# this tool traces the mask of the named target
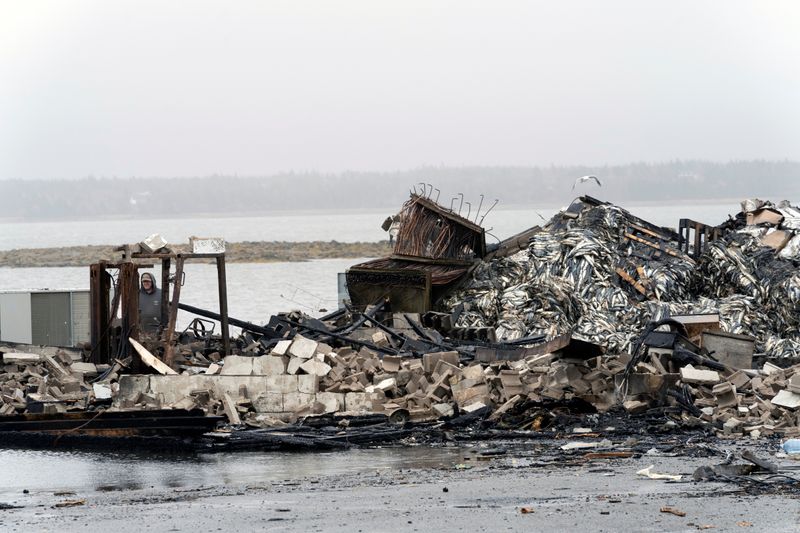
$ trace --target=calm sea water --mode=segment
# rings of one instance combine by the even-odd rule
[[[337,273],[343,272],[350,266],[366,260],[366,258],[320,260],[298,263],[241,264],[233,263],[226,265],[226,272],[229,316],[259,324],[266,323],[272,315],[282,311],[299,309],[313,316],[319,316],[338,307]],[[89,267],[23,268],[0,267],[0,291],[19,289],[87,289],[89,285]],[[187,263],[185,267],[186,279],[181,291],[181,302],[212,311],[218,311],[217,275],[216,266],[209,264]],[[179,315],[179,324],[186,325],[192,316],[181,311]]]
[[[435,448],[419,447],[415,448],[388,448],[309,453],[242,452],[234,453],[171,455],[136,454],[130,453],[0,449],[0,463],[4,464],[0,476],[0,503],[30,506],[43,503],[53,505],[53,491],[70,491],[76,494],[57,499],[88,497],[99,492],[209,486],[256,484],[357,472],[370,473],[397,469],[450,467],[471,452],[462,447]]]

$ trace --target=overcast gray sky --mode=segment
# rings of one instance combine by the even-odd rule
[[[353,1],[46,1],[0,0],[0,179],[102,176],[175,176],[224,174],[257,175],[289,170],[324,171],[402,169],[430,164],[461,165],[596,164],[692,158],[719,160],[800,157],[800,2],[608,1]]]

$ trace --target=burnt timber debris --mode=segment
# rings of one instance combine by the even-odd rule
[[[682,218],[676,230],[658,227],[610,203],[583,195],[547,222],[489,246],[478,208],[473,220],[460,214],[415,191],[396,217],[397,235],[391,255],[352,266],[346,274],[350,301],[342,308],[318,319],[296,312],[276,315],[260,326],[227,315],[224,242],[177,254],[155,235],[139,244],[120,247],[120,260],[90,265],[92,343],[82,349],[0,345],[0,442],[81,443],[81,438],[176,437],[210,449],[330,449],[438,438],[531,438],[564,427],[565,413],[659,419],[669,427],[696,428],[723,437],[800,437],[800,276],[800,211],[786,202],[744,201],[741,212],[716,227]],[[214,260],[218,270],[219,310],[209,311],[180,302],[184,262],[195,259]],[[156,334],[143,333],[138,326],[138,273],[155,262],[162,264],[161,326]],[[178,309],[199,316],[183,332],[177,329]],[[237,338],[229,336],[230,325],[242,329]]]

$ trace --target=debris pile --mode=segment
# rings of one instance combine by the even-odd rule
[[[420,358],[380,355],[369,349],[337,348],[297,335],[291,340],[281,340],[264,356],[227,356],[220,365],[213,364],[202,374],[185,373],[179,376],[122,376],[115,408],[204,408],[211,414],[226,414],[231,423],[245,422],[255,426],[267,426],[296,420],[302,416],[330,413],[350,414],[383,413],[399,420],[422,421],[446,418],[487,408],[498,417],[522,400],[538,402],[581,399],[605,412],[615,404],[614,375],[625,369],[624,362],[616,358],[597,358],[586,361],[560,361],[554,353],[513,361],[497,361],[487,364],[461,362],[456,351],[426,353]]]
[[[676,330],[681,328],[681,323],[668,319],[650,324],[638,340],[623,373],[616,377],[620,399],[625,409],[632,413],[642,412],[651,408],[664,405],[673,407],[683,425],[711,425],[720,436],[748,436],[755,438],[766,435],[779,434],[793,436],[800,434],[800,371],[800,364],[783,369],[767,361],[761,370],[751,369],[750,358],[735,358],[736,345],[748,342],[746,337],[723,334],[712,331],[702,334],[706,345],[718,347],[719,351],[710,353],[706,348],[698,348],[687,337]]]
[[[785,368],[800,357],[800,277],[796,274],[800,212],[789,205],[746,201],[739,216],[709,231],[702,223],[705,240],[678,233],[649,223],[614,205],[583,196],[541,228],[527,231],[521,251],[518,236],[504,254],[485,249],[480,226],[451,250],[436,221],[442,209],[428,206],[414,224],[400,228],[398,247],[412,254],[430,253],[429,240],[437,244],[435,257],[458,253],[458,275],[471,269],[457,289],[441,283],[438,312],[400,312],[404,301],[388,297],[385,289],[399,279],[372,273],[368,294],[382,294],[373,305],[343,308],[317,320],[298,313],[276,315],[263,327],[179,303],[172,306],[213,320],[224,316],[243,330],[237,339],[216,335],[198,320],[177,336],[129,338],[133,363],[154,374],[122,373],[131,360],[116,360],[113,366],[82,363],[81,353],[3,354],[1,414],[54,413],[111,405],[110,412],[176,410],[226,418],[233,427],[262,428],[273,443],[283,438],[269,430],[315,417],[365,417],[401,425],[469,417],[506,429],[536,429],[530,414],[562,404],[602,413],[621,408],[631,414],[666,414],[683,424],[709,427],[726,436],[800,435],[800,365]],[[432,283],[432,271],[416,266],[426,283]],[[762,370],[752,370],[754,358],[767,361]],[[259,439],[236,436],[243,447]],[[385,435],[401,435],[389,427]]]
[[[584,196],[556,216],[530,238],[529,247],[512,255],[494,258],[479,264],[462,286],[443,299],[444,308],[452,311],[464,307],[456,323],[457,327],[494,327],[496,339],[507,341],[538,334],[551,338],[570,333],[576,338],[600,345],[609,353],[627,353],[633,341],[648,322],[679,314],[719,312],[722,330],[756,337],[756,351],[775,359],[800,360],[800,277],[795,266],[800,259],[799,211],[785,202],[774,208],[762,202],[744,202],[744,212],[722,226],[722,237],[707,243],[706,251],[681,246],[686,240],[670,229],[655,227],[619,207]]]
[[[51,414],[85,410],[89,406],[97,401],[109,403],[112,395],[112,389],[109,381],[98,381],[99,374],[109,370],[108,366],[82,362],[82,353],[76,350],[56,349],[43,349],[36,353],[24,353],[9,351],[3,353],[0,346],[0,360],[2,367],[0,374],[0,415],[12,415],[22,413],[40,413]]]

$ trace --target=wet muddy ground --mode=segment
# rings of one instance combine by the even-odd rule
[[[41,487],[28,493],[4,493],[0,515],[0,530],[7,531],[251,531],[504,531],[797,531],[800,526],[800,494],[796,482],[762,475],[759,481],[712,482],[691,480],[697,467],[721,464],[729,454],[747,449],[779,465],[783,473],[798,478],[800,462],[775,456],[775,442],[741,445],[728,441],[692,444],[691,440],[679,449],[654,447],[625,458],[592,458],[584,448],[565,452],[559,449],[566,442],[500,442],[476,443],[443,452],[439,448],[412,447],[415,456],[424,458],[426,449],[438,458],[433,462],[382,462],[386,452],[406,453],[402,449],[380,450],[373,456],[375,468],[369,468],[369,455],[328,454],[330,460],[340,465],[353,456],[354,469],[301,468],[304,458],[315,465],[315,454],[297,454],[290,459],[297,467],[278,476],[233,476],[199,480],[189,477],[177,487],[157,485],[101,491],[87,487],[74,491],[49,491]],[[655,472],[684,475],[681,481],[652,480],[635,473],[651,465]],[[250,461],[254,459],[229,454],[224,461]],[[55,507],[70,500],[86,501],[74,507]],[[678,513],[661,512],[665,506]]]

